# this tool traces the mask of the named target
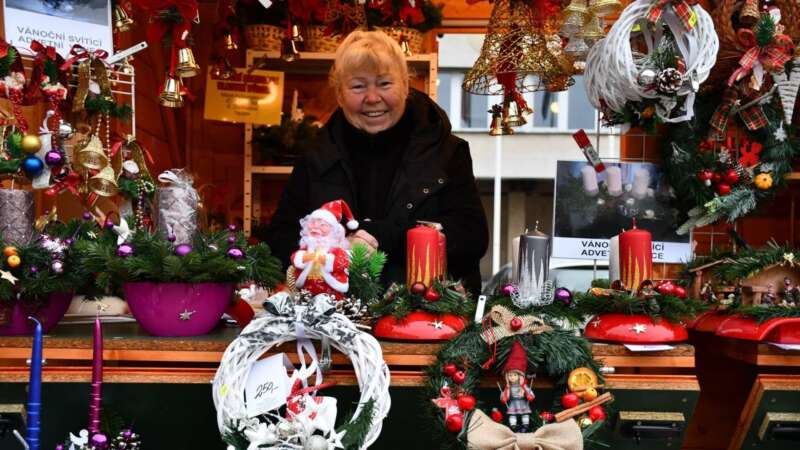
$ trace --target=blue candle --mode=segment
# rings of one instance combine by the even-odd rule
[[[42,324],[36,319],[29,316],[28,318],[36,323],[33,339],[30,367],[30,375],[28,391],[27,416],[27,440],[30,450],[40,450],[40,421],[41,399],[42,367]]]

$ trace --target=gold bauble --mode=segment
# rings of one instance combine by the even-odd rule
[[[21,262],[20,256],[16,255],[12,255],[7,258],[7,263],[10,268],[15,268],[19,266]]]
[[[27,134],[22,138],[21,143],[21,149],[26,153],[30,154],[34,154],[38,152],[41,148],[41,141],[37,135]]]
[[[593,421],[588,417],[584,417],[579,420],[579,426],[582,428],[586,428],[592,425],[593,423]]]
[[[18,251],[16,247],[10,246],[6,246],[3,250],[3,254],[7,257],[14,256],[18,254]]]
[[[588,402],[593,400],[597,398],[599,394],[598,394],[597,390],[593,387],[591,387],[582,392],[582,397],[583,401]]]

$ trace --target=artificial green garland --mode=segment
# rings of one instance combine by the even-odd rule
[[[65,224],[54,222],[49,224],[44,231],[44,234],[17,248],[21,264],[14,268],[9,267],[5,255],[0,262],[0,268],[17,279],[13,284],[8,279],[0,279],[0,304],[8,304],[18,300],[34,306],[43,304],[49,295],[55,293],[84,292],[90,283],[91,270],[85,266],[76,251],[76,247],[81,243],[93,237],[99,231],[94,221],[85,221],[73,220]],[[74,241],[73,245],[63,244],[63,255],[58,255],[42,245],[47,239],[63,243],[67,238]],[[61,262],[61,271],[54,269],[53,264],[56,260]],[[3,244],[4,248],[9,244]]]
[[[800,252],[787,246],[780,246],[772,242],[764,249],[750,249],[742,250],[734,255],[725,255],[721,257],[732,259],[732,262],[717,265],[712,269],[712,273],[721,280],[725,282],[732,283],[738,280],[749,278],[774,265],[779,264],[783,264],[793,266],[800,263]]]
[[[557,390],[564,390],[569,372],[580,367],[587,367],[598,373],[599,366],[592,357],[590,344],[585,339],[565,330],[553,330],[538,334],[524,334],[507,337],[497,342],[496,359],[492,368],[498,370],[505,365],[514,341],[519,341],[526,352],[529,367],[536,367],[539,373],[545,374],[554,380]],[[465,372],[466,377],[457,389],[464,393],[475,394],[479,388],[483,365],[492,358],[493,349],[481,339],[481,324],[472,324],[459,335],[449,342],[438,352],[436,363],[428,368],[424,399],[433,399],[440,396],[442,387],[447,386],[454,387],[452,380],[444,373],[444,364],[453,363]],[[435,425],[433,431],[442,444],[442,448],[467,448],[466,433],[451,433],[447,431],[441,409],[427,400],[426,409],[431,420]],[[588,440],[593,432],[601,426],[599,422],[584,430],[584,440]],[[539,426],[544,425],[535,411],[532,415],[531,425]],[[464,425],[469,424],[469,412],[464,417]],[[479,398],[476,407],[484,406]],[[560,406],[555,402],[553,407]]]
[[[432,301],[425,298],[425,292],[414,293],[411,288],[403,284],[392,284],[387,290],[382,299],[370,304],[370,312],[377,317],[391,315],[399,319],[404,317],[416,310],[421,310],[436,314],[452,314],[464,317],[471,317],[475,309],[475,305],[461,283],[449,280],[435,280],[430,289],[438,294],[438,299]]]
[[[692,120],[669,126],[662,152],[666,174],[677,198],[676,205],[681,212],[683,224],[678,230],[680,235],[694,228],[712,224],[722,219],[733,222],[751,212],[762,202],[773,197],[776,191],[786,184],[784,177],[791,169],[791,161],[798,151],[798,143],[794,136],[794,131],[784,124],[782,111],[771,103],[760,106],[768,121],[766,126],[751,133],[749,140],[763,144],[757,164],[751,168],[737,169],[738,155],[732,155],[732,162],[723,162],[715,151],[703,151],[702,145],[709,137],[712,114],[722,100],[718,94],[706,94],[698,97],[695,103],[695,114]],[[731,186],[731,192],[725,195],[719,195],[698,176],[703,170],[732,169],[737,170],[739,182]],[[768,174],[772,181],[770,186],[764,190],[745,178],[754,178],[760,174]]]
[[[655,293],[651,296],[634,295],[627,292],[611,290],[607,295],[598,295],[593,292],[576,294],[577,305],[576,309],[581,314],[587,316],[593,316],[612,313],[627,314],[645,314],[655,321],[663,319],[672,323],[679,323],[685,319],[694,317],[701,312],[707,309],[706,305],[694,299],[683,299],[670,295],[663,295],[659,293]]]
[[[191,251],[185,256],[176,255],[176,245],[160,233],[150,233],[146,231],[135,231],[127,241],[133,248],[133,255],[124,257],[118,255],[117,234],[106,229],[97,239],[77,242],[76,248],[85,267],[96,276],[96,285],[103,290],[117,292],[123,282],[142,281],[199,283],[206,282],[222,282],[239,283],[250,281],[264,287],[273,287],[283,279],[280,262],[265,244],[248,246],[243,233],[235,233],[235,242],[228,242],[229,232],[199,233],[193,238]],[[231,247],[242,249],[244,257],[240,259],[230,258],[226,252]]]

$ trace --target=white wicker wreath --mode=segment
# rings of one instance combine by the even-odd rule
[[[295,298],[285,295],[273,296],[265,305],[269,313],[252,321],[228,347],[225,352],[213,382],[213,398],[217,413],[218,428],[223,436],[237,431],[249,435],[258,432],[257,428],[266,426],[255,419],[248,418],[245,406],[244,394],[246,382],[252,366],[266,352],[277,345],[296,340],[298,336],[321,341],[325,340],[351,360],[360,387],[360,401],[350,421],[355,421],[361,413],[364,405],[371,400],[374,404],[371,425],[359,449],[367,449],[380,435],[383,420],[389,412],[391,401],[389,394],[390,375],[378,341],[372,336],[360,330],[345,316],[335,312],[335,307],[327,295],[322,294],[314,298],[311,303],[302,304]],[[257,446],[261,449],[303,449],[305,442],[311,438],[310,433],[290,424],[287,420],[276,414],[268,414],[280,433],[270,439],[270,446]],[[342,448],[339,440],[344,436],[332,433],[327,439],[327,449]]]
[[[627,101],[639,101],[645,98],[659,99],[661,107],[655,111],[666,122],[678,122],[688,120],[692,118],[694,96],[700,84],[706,80],[716,60],[719,42],[711,16],[699,5],[691,6],[696,18],[694,26],[688,32],[670,7],[665,8],[659,21],[667,25],[674,37],[678,53],[685,63],[682,86],[673,94],[668,96],[659,93],[640,82],[640,74],[647,59],[647,54],[636,53],[631,50],[631,34],[636,29],[641,31],[647,46],[648,54],[664,42],[665,36],[659,26],[652,33],[647,25],[647,15],[655,3],[651,0],[637,0],[626,7],[605,38],[597,42],[591,49],[587,58],[585,75],[588,98],[596,108],[601,109],[601,98],[612,111],[623,112]],[[686,96],[683,114],[677,117],[670,115],[678,97]]]

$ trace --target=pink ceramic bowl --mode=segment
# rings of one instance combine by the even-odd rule
[[[14,303],[9,314],[10,320],[5,324],[0,324],[0,336],[21,335],[32,335],[35,328],[35,322],[28,320],[28,316],[32,316],[38,319],[42,324],[43,332],[47,333],[62,319],[70,305],[73,295],[72,293],[54,293],[49,296],[47,301],[39,308],[35,310],[31,310],[22,306],[23,302],[18,301]]]

